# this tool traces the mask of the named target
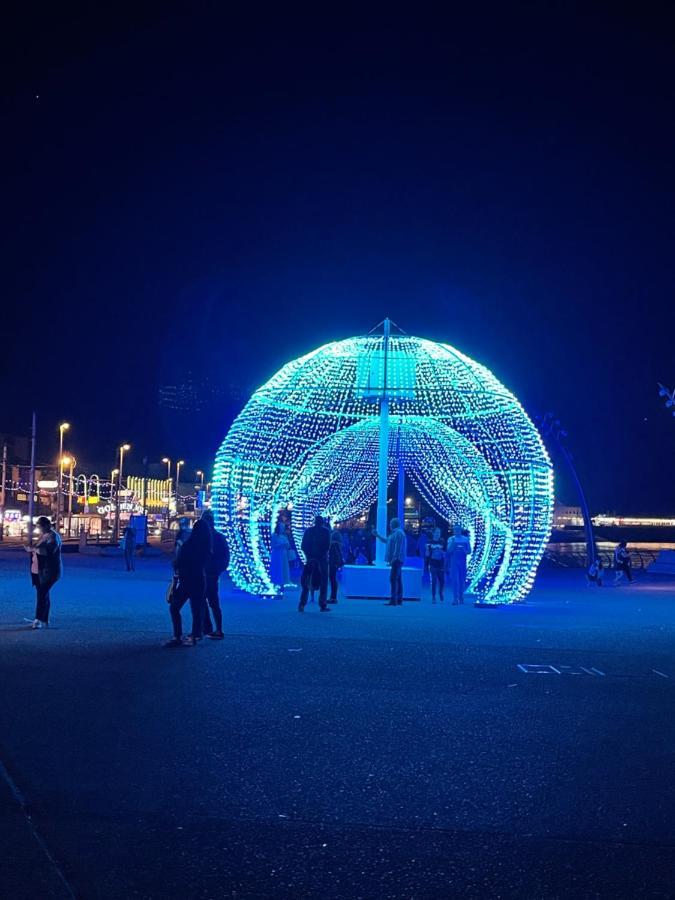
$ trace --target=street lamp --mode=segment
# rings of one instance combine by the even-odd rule
[[[176,515],[178,512],[178,500],[179,490],[180,472],[181,466],[185,465],[185,460],[178,460],[176,466]]]
[[[119,468],[117,472],[117,499],[115,513],[115,518],[114,533],[113,538],[116,543],[119,539],[119,531],[120,513],[122,480],[124,456],[125,452],[131,449],[130,444],[126,443],[119,446]]]
[[[61,458],[61,465],[69,466],[69,488],[68,492],[69,496],[68,511],[68,522],[67,535],[70,537],[72,526],[72,515],[73,493],[74,484],[73,477],[73,470],[77,460],[72,456],[66,456]]]
[[[57,531],[59,530],[61,515],[63,468],[63,450],[64,432],[70,428],[69,423],[65,422],[60,424],[59,425],[59,479],[57,493],[56,529]]]
[[[165,456],[161,461],[167,465],[167,496],[166,519],[166,528],[169,529],[170,517],[170,502],[172,490],[171,467],[171,459]]]
[[[200,470],[196,470],[196,474],[200,479],[200,487],[203,491],[204,487],[204,472]]]

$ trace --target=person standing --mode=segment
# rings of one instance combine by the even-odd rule
[[[426,562],[431,575],[432,603],[436,603],[437,591],[442,603],[444,599],[445,573],[445,548],[440,529],[435,528],[431,539],[426,546]]]
[[[342,536],[339,530],[335,529],[331,534],[329,549],[329,575],[331,592],[330,596],[329,603],[333,604],[337,603],[338,585],[337,577],[338,573],[344,564],[343,551],[343,543]]]
[[[125,528],[123,534],[124,557],[127,571],[135,571],[136,530],[130,523]]]
[[[206,604],[204,608],[204,632],[210,639],[221,640],[225,637],[222,628],[222,614],[219,597],[219,579],[229,566],[229,548],[224,535],[215,529],[215,520],[212,510],[208,509],[202,513],[201,518],[209,526],[211,537],[211,552],[205,568],[206,586]],[[214,618],[212,624],[209,609]]]
[[[467,558],[471,551],[469,536],[463,532],[461,525],[455,524],[453,535],[448,542],[446,558],[448,571],[453,592],[453,605],[464,604],[464,594],[466,586],[467,564]]]
[[[630,554],[625,541],[621,541],[616,547],[614,553],[615,578],[614,583],[615,586],[619,584],[624,576],[625,576],[629,584],[633,584],[632,568]]]
[[[270,568],[269,572],[270,580],[274,586],[278,589],[279,594],[283,594],[285,586],[290,583],[290,542],[286,533],[284,522],[278,522],[271,538]]]
[[[598,555],[593,561],[588,570],[586,577],[588,587],[595,583],[598,587],[602,587],[603,581],[603,565],[602,560]]]
[[[187,518],[183,517],[179,521],[179,525],[176,536],[174,546],[174,556],[176,558],[181,547],[187,540],[190,536],[191,532],[189,521]]]
[[[209,526],[205,521],[199,520],[195,524],[187,540],[181,544],[174,562],[174,569],[178,578],[178,582],[170,600],[170,613],[173,626],[174,637],[164,645],[168,647],[194,646],[203,636],[206,583],[206,569],[212,549],[211,534]],[[190,603],[192,619],[192,630],[189,636],[183,640],[181,610],[188,599]]]
[[[330,611],[327,605],[328,555],[330,540],[330,535],[324,524],[323,517],[317,515],[313,526],[305,530],[302,541],[301,548],[305,556],[305,561],[301,582],[302,587],[298,609],[299,613],[304,611],[310,591],[319,590],[319,603],[321,612]]]
[[[385,560],[390,567],[390,579],[391,597],[386,605],[393,606],[402,606],[403,594],[402,570],[406,557],[406,539],[405,534],[400,525],[400,519],[392,518],[390,525],[390,534],[386,538],[375,532],[375,537],[381,541],[386,543]]]
[[[50,591],[62,574],[61,548],[62,542],[59,534],[53,529],[52,524],[46,516],[40,516],[37,521],[40,534],[34,547],[26,546],[25,550],[31,554],[31,581],[36,590],[36,604],[35,617],[31,627],[37,629],[49,627],[49,620],[51,604]]]

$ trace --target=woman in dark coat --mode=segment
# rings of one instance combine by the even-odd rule
[[[34,547],[26,546],[26,551],[31,553],[31,581],[36,590],[36,605],[35,618],[32,624],[33,629],[48,627],[51,602],[50,597],[50,590],[62,574],[61,551],[61,539],[59,535],[52,527],[50,520],[44,516],[40,516],[37,522],[40,535]]]
[[[191,647],[202,638],[206,606],[206,570],[212,551],[212,541],[210,528],[206,521],[197,520],[188,538],[181,544],[174,562],[174,568],[177,578],[177,583],[170,600],[170,613],[173,625],[174,637],[164,646],[175,647],[186,645]],[[183,639],[181,609],[189,599],[192,618],[192,631],[188,637]]]

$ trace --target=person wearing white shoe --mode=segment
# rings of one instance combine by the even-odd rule
[[[31,581],[36,590],[36,607],[35,618],[31,627],[37,629],[48,626],[51,605],[50,590],[62,574],[61,549],[61,539],[58,533],[52,528],[52,524],[46,516],[40,516],[37,523],[40,535],[34,547],[26,546],[25,550],[31,554]]]

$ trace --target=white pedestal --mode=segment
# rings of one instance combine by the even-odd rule
[[[390,570],[388,566],[383,567],[364,565],[346,565],[341,570],[341,578],[340,582],[341,592],[346,598],[361,599],[381,599],[388,600],[391,594],[390,583]],[[403,590],[403,600],[421,600],[422,590],[422,568],[405,566],[402,570]]]

